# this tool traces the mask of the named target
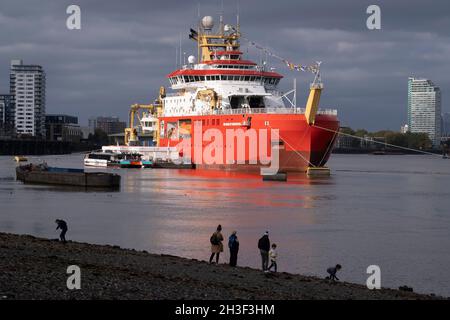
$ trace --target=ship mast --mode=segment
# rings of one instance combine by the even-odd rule
[[[224,25],[222,15],[221,15],[219,27],[217,33],[213,33],[214,21],[211,16],[206,16],[201,19],[197,28],[197,31],[191,29],[191,33],[189,37],[190,38],[197,42],[198,50],[198,59],[200,63],[211,61],[213,56],[214,52],[219,50],[226,51],[238,51],[240,47],[239,41],[240,35],[239,30],[239,26],[235,27],[228,25]]]

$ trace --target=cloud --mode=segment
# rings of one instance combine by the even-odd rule
[[[283,0],[275,1],[248,0],[240,2],[240,15],[243,33],[246,37],[271,48],[274,52],[295,62],[306,64],[319,60],[323,62],[323,77],[325,89],[321,103],[325,107],[337,107],[343,124],[375,130],[384,128],[397,129],[406,119],[406,82],[409,75],[428,77],[441,86],[445,102],[445,92],[450,86],[450,66],[447,59],[450,54],[450,4],[446,1],[433,1],[433,5],[419,0],[378,1],[382,11],[382,31],[369,31],[365,26],[366,15],[365,10],[372,1],[360,0],[348,1],[299,1]],[[65,26],[67,15],[65,11],[72,1],[41,0],[38,5],[33,0],[2,0],[0,12],[0,92],[8,91],[9,59],[22,58],[26,63],[43,65],[47,74],[47,109],[49,113],[64,113],[77,115],[84,124],[90,116],[105,115],[118,115],[125,121],[130,103],[153,101],[161,85],[169,85],[165,76],[175,69],[176,50],[181,33],[183,52],[196,54],[195,44],[187,38],[189,28],[196,25],[198,1],[152,0],[121,1],[117,0],[77,0],[82,10],[82,31],[68,31]],[[312,79],[310,74],[292,72],[277,60],[269,60],[270,64],[285,75],[281,89],[290,89],[294,77],[298,78],[298,103],[306,102],[308,84]],[[220,8],[220,1],[200,0],[201,15],[212,15],[217,18]],[[226,21],[235,21],[236,2],[224,5]],[[242,49],[258,62],[261,54],[242,42]]]

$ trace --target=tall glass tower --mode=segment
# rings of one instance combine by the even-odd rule
[[[441,92],[439,87],[435,85],[431,80],[410,77],[408,80],[408,123],[409,131],[413,133],[427,133],[434,146],[439,146],[441,135]]]

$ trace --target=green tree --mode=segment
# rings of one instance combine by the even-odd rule
[[[356,132],[349,127],[341,127],[340,130],[341,133],[350,135],[354,135],[355,133]]]
[[[431,149],[432,147],[432,142],[429,137],[428,134],[424,133],[414,133],[408,132],[406,134],[408,141],[408,147],[410,148],[423,150],[424,149]]]
[[[97,128],[96,130],[95,128],[94,134],[89,134],[88,140],[98,145],[105,145],[109,144],[109,138],[107,134],[101,129]]]
[[[386,133],[385,139],[386,137],[386,142],[389,144],[395,145],[403,147],[408,147],[408,138],[406,134],[404,134],[397,132],[388,132],[390,133]]]
[[[363,129],[357,129],[354,133],[355,136],[362,137],[366,136],[370,133],[367,130]]]

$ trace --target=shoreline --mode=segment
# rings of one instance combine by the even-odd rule
[[[369,290],[363,285],[341,282],[334,282],[316,277],[285,273],[267,273],[247,267],[231,267],[226,264],[210,265],[205,261],[150,253],[108,245],[97,245],[69,241],[66,245],[58,241],[34,237],[35,236],[0,233],[0,300],[43,299],[57,300],[74,299],[99,299],[192,300],[321,300],[325,299],[340,300],[419,300],[444,299],[432,294],[420,294],[392,289]],[[68,265],[78,265],[81,270],[81,290],[69,290],[66,285],[67,279],[70,275],[66,273]]]

